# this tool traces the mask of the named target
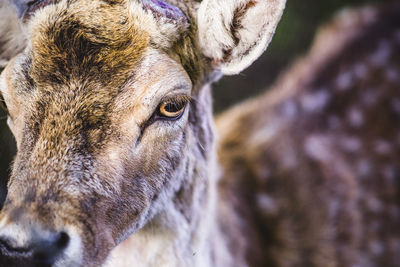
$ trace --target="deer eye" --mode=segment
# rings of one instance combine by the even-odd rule
[[[162,102],[159,106],[158,111],[158,115],[161,117],[171,119],[178,119],[183,113],[185,109],[186,105],[189,100],[188,97],[180,97],[172,99]]]
[[[8,108],[3,97],[1,93],[0,94],[0,108],[4,110],[4,111],[8,113]]]

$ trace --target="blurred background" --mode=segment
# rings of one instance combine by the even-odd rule
[[[387,2],[390,0],[288,0],[286,9],[275,36],[266,53],[248,69],[240,75],[229,77],[225,77],[214,85],[214,106],[216,114],[220,113],[235,103],[256,95],[265,90],[272,84],[282,70],[283,70],[298,57],[306,53],[313,39],[315,32],[319,26],[331,18],[335,13],[344,8],[350,8],[365,4]],[[0,207],[6,195],[6,186],[12,160],[15,153],[15,145],[11,134],[7,127],[6,122],[7,118],[4,112],[0,110]]]

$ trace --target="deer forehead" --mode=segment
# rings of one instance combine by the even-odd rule
[[[133,68],[140,59],[143,52],[149,45],[149,33],[135,24],[135,18],[130,16],[123,5],[98,1],[76,1],[69,4],[63,1],[55,5],[48,6],[38,11],[27,25],[30,33],[32,52],[32,67],[30,73],[32,77],[38,84],[58,83],[64,83],[74,79],[96,80],[101,82],[105,85],[118,86],[127,78]]]
[[[35,91],[36,100],[46,101],[52,104],[55,109],[65,106],[73,107],[73,101],[80,107],[97,105],[97,108],[114,101],[118,93],[127,91],[123,88],[135,88],[135,92],[130,91],[129,96],[121,97],[116,106],[120,109],[127,109],[134,103],[142,102],[141,106],[152,107],[162,94],[166,94],[163,89],[170,90],[177,86],[187,89],[190,85],[186,73],[181,66],[164,53],[159,47],[152,47],[153,40],[157,34],[161,35],[166,33],[156,29],[154,16],[145,11],[138,2],[114,1],[79,1],[56,1],[57,5],[50,5],[37,11],[28,23],[28,31],[31,41],[28,51],[17,60],[9,65],[6,77],[8,88],[13,88],[14,93],[19,93],[19,97],[24,97],[25,91]],[[100,115],[108,110],[101,108],[96,110],[87,110],[91,113]],[[35,100],[30,93],[28,102]]]
[[[27,23],[28,38],[31,44],[33,65],[32,76],[40,82],[59,82],[76,75],[92,78],[92,77],[101,78],[104,83],[112,83],[116,86],[128,76],[130,71],[137,63],[146,48],[151,46],[167,50],[180,37],[180,33],[186,30],[187,24],[186,20],[174,21],[159,16],[139,1],[79,1],[65,1],[61,0],[36,11],[32,14]]]
[[[85,135],[94,143],[100,139],[107,141],[102,130],[119,128],[117,132],[134,140],[139,131],[139,126],[149,118],[162,99],[170,94],[190,94],[192,85],[189,77],[181,65],[164,52],[149,45],[149,35],[146,30],[136,27],[135,20],[127,16],[127,12],[111,6],[100,6],[87,18],[81,16],[74,8],[59,5],[47,7],[54,10],[48,12],[44,9],[37,13],[29,26],[33,33],[30,50],[11,62],[3,73],[1,89],[9,101],[11,114],[16,114],[10,124],[19,145],[24,136],[36,136],[29,139],[37,139],[47,146],[37,152],[39,158],[48,158],[57,150],[64,151],[63,143],[67,146],[71,145],[71,137]],[[30,149],[29,145],[24,144],[23,150]],[[58,11],[57,15],[47,15],[54,12]],[[108,131],[111,137],[113,131]],[[94,16],[93,21],[90,16]]]

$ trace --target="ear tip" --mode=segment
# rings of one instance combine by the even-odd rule
[[[251,65],[257,58],[252,59],[246,58],[244,59],[239,59],[229,62],[221,64],[221,65],[219,68],[222,74],[227,75],[236,75],[240,73]]]
[[[236,65],[232,65],[231,64],[227,65],[221,66],[220,70],[222,74],[228,76],[235,75],[239,74],[242,70],[246,68],[247,66],[243,68],[244,67],[239,67]]]
[[[263,54],[266,50],[272,40],[274,32],[270,32],[272,33],[265,34],[258,44],[256,45],[250,50],[240,56],[235,57],[233,60],[226,62],[221,63],[220,68],[221,72],[225,75],[234,75],[238,74],[247,68]]]

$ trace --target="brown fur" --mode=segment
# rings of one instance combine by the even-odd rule
[[[18,241],[40,239],[40,235],[28,233],[67,232],[78,251],[60,256],[56,265],[100,266],[119,253],[121,264],[193,266],[395,266],[399,261],[399,234],[395,226],[399,223],[398,160],[399,145],[397,92],[399,4],[380,9],[374,8],[342,16],[322,33],[310,55],[301,61],[278,82],[275,89],[266,95],[237,107],[220,118],[220,156],[223,172],[219,187],[218,217],[214,219],[216,174],[210,88],[206,84],[217,76],[210,64],[214,59],[204,57],[198,42],[196,15],[197,3],[190,1],[173,1],[184,13],[189,25],[179,16],[160,17],[164,12],[148,10],[138,1],[103,1],[62,0],[40,2],[25,18],[24,25],[28,38],[26,50],[11,60],[1,76],[1,89],[9,109],[9,125],[16,138],[18,150],[9,184],[9,195],[0,216],[0,263],[9,266],[35,266],[34,258],[21,256],[15,261],[7,255],[7,238],[16,238],[14,244],[19,250]],[[191,99],[179,119],[160,117],[158,106],[172,98]],[[258,6],[255,0],[235,13],[242,19]],[[253,62],[255,55],[242,62],[242,55],[232,61],[238,61],[235,71]],[[259,44],[243,42],[243,52]],[[280,9],[271,11],[279,21]],[[283,1],[274,1],[281,9]],[[218,12],[223,9],[214,2]]]
[[[87,82],[101,76],[102,86],[119,87],[127,80],[133,67],[139,59],[149,41],[146,32],[137,28],[123,10],[125,5],[118,5],[100,1],[82,2],[77,1],[69,3],[69,9],[75,11],[66,13],[62,13],[58,16],[38,25],[34,25],[32,30],[33,62],[31,74],[39,85],[51,82],[64,83],[74,79],[80,79]]]
[[[221,141],[219,151],[220,162],[223,168],[223,177],[220,184],[221,196],[221,224],[227,236],[234,236],[240,228],[242,239],[232,239],[231,250],[242,251],[252,266],[398,266],[400,259],[399,205],[400,195],[399,169],[400,159],[399,127],[400,123],[399,106],[399,53],[400,7],[397,2],[379,11],[370,8],[340,16],[320,33],[310,54],[285,73],[271,91],[260,97],[238,106],[219,117],[218,123]],[[228,215],[236,212],[238,217],[226,221]]]
[[[60,227],[73,226],[83,237],[83,266],[97,266],[105,261],[111,250],[132,232],[142,227],[145,222],[156,215],[163,218],[155,206],[163,205],[167,196],[169,201],[174,201],[175,192],[192,191],[190,184],[204,183],[204,163],[209,157],[208,152],[212,133],[207,129],[198,129],[210,118],[202,111],[210,104],[195,90],[191,91],[190,77],[194,83],[201,79],[204,64],[197,64],[204,60],[193,46],[194,38],[189,31],[184,33],[168,52],[153,46],[148,32],[132,18],[128,16],[128,1],[60,1],[55,5],[41,7],[28,17],[25,26],[28,30],[30,44],[27,52],[10,63],[4,73],[7,87],[13,89],[7,99],[10,107],[10,116],[19,148],[9,185],[9,194],[2,213],[7,218],[6,225],[18,222],[29,224],[37,222],[48,229],[59,231]],[[149,98],[147,89],[152,85],[170,77],[179,77],[176,82],[163,82],[166,89],[183,90],[193,98],[190,117],[181,119],[190,124],[170,130],[163,130],[164,121],[153,119],[159,101],[167,96],[159,95],[164,92],[160,89]],[[191,147],[189,155],[199,155],[200,161],[193,156],[182,158],[179,151],[188,147],[187,142],[198,139],[202,142],[199,146]],[[189,189],[181,185],[183,178],[192,176],[194,170],[201,176],[201,180],[186,180]],[[190,196],[185,200],[186,214],[198,201]],[[188,224],[197,223],[198,218],[188,218]],[[158,60],[149,64],[149,55]],[[28,266],[32,263],[28,260],[22,264]],[[118,158],[111,158],[112,153],[117,154]]]

